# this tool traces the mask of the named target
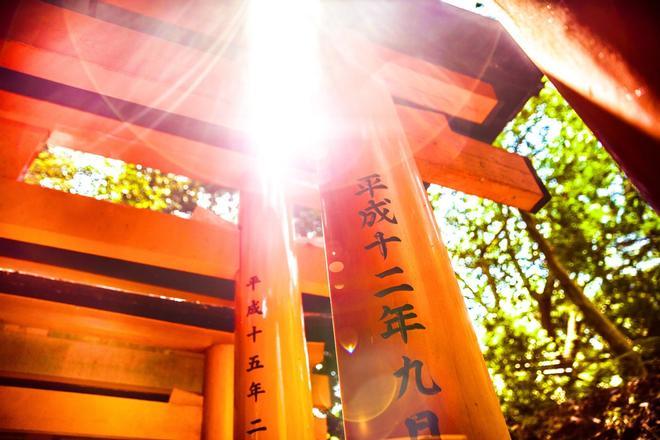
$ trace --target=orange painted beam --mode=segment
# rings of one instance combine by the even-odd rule
[[[80,334],[104,338],[110,338],[136,344],[196,352],[202,352],[214,344],[233,343],[233,333],[229,333],[135,316],[37,299],[17,296],[3,293],[0,286],[0,319],[5,326],[9,325],[30,328],[47,329],[54,332]]]
[[[0,386],[0,427],[5,430],[35,432],[63,435],[115,438],[140,439],[199,439],[201,431],[202,408],[197,406],[182,405],[133,399],[67,392]]]
[[[524,157],[456,133],[448,126],[447,119],[441,114],[398,106],[397,113],[415,156],[417,166],[424,181],[434,183],[521,209],[533,212],[543,206],[549,196],[528,159]]]
[[[80,56],[63,54],[52,49],[44,49],[13,40],[6,40],[0,51],[0,66],[13,70],[59,83],[157,109],[234,129],[245,130],[245,117],[241,111],[239,97],[229,100],[210,93],[196,93],[183,84],[167,79],[152,78],[148,75],[133,74],[113,66],[104,65],[87,60]],[[223,72],[223,83],[234,79],[237,84],[241,81],[237,73],[229,73],[230,67],[226,67]]]
[[[593,4],[575,1],[545,3],[540,1],[496,0],[501,9],[502,24],[526,53],[540,69],[592,103],[648,135],[656,142],[656,149],[660,140],[660,84],[657,74],[657,57],[648,55],[657,49],[657,26],[660,15],[656,2],[636,2],[622,12],[625,3],[609,2],[602,4]],[[620,150],[629,153],[631,146],[626,145]],[[592,130],[600,135],[599,126],[591,126]]]
[[[71,384],[108,389],[152,393],[168,394],[175,388],[194,393],[203,393],[204,353],[179,350],[149,345],[127,344],[125,340],[93,336],[93,329],[73,333],[68,331],[64,337],[60,332],[45,328],[20,325],[5,321],[0,328],[0,376]],[[323,361],[325,344],[320,342],[307,342],[310,369]],[[233,344],[212,345],[206,352],[206,356],[217,347],[229,347],[233,357]],[[39,309],[46,303],[42,301],[36,305]],[[324,393],[322,386],[314,393]],[[49,307],[45,307],[44,312],[49,314]],[[4,298],[0,295],[0,306]],[[41,326],[39,321],[32,325]],[[11,320],[21,320],[18,316]]]
[[[6,40],[0,52],[0,66],[74,87],[207,122],[238,130],[246,129],[246,116],[241,108],[240,101],[224,100],[191,92],[167,82],[143,78],[110,69],[101,65],[77,57],[35,47],[13,40]],[[393,93],[415,103],[445,112],[451,109],[463,108],[466,118],[480,122],[488,115],[497,102],[491,87],[481,82],[462,75],[454,74],[426,62],[402,55],[378,54],[384,50],[376,49],[370,50],[369,46],[353,56],[375,75],[389,84]],[[397,94],[396,90],[406,91]]]
[[[497,104],[498,101],[492,86],[477,79],[450,70],[373,43],[355,32],[339,31],[332,37],[337,40],[335,49],[341,59],[340,63],[345,63],[368,77],[374,77],[384,82],[391,95],[431,109],[479,123],[483,122]]]
[[[332,46],[341,45],[340,53],[360,69],[368,70],[386,82],[392,95],[451,114],[458,114],[462,117],[477,122],[482,121],[498,102],[492,87],[480,80],[422,60],[374,43],[356,32],[332,27],[334,23],[327,23],[330,28],[325,35],[331,35]],[[245,16],[246,11],[239,2],[226,2],[216,5],[199,2],[193,5],[162,2],[158,3],[142,1],[118,0],[108,0],[107,2],[130,11],[175,25],[211,38],[215,38],[218,44],[225,42],[243,48],[245,44],[245,34],[234,24]]]
[[[16,270],[22,273],[50,279],[59,279],[90,286],[108,286],[128,293],[176,299],[223,307],[233,307],[233,301],[201,294],[139,282],[124,279],[106,275],[100,275],[82,270],[78,270],[20,259],[0,257],[0,268]]]
[[[3,119],[0,123],[0,176],[12,179],[19,179],[26,170],[39,150],[44,147],[49,135],[47,130],[29,125]]]
[[[216,147],[77,110],[14,94],[0,91],[0,117],[8,121],[32,126],[36,130],[52,130],[49,140],[55,144],[155,168],[162,171],[185,175],[202,181],[235,188],[240,187],[244,173],[253,165],[250,156],[231,150]],[[499,149],[453,132],[447,125],[446,120],[441,114],[400,106],[396,106],[404,130],[417,159],[417,163],[424,181],[435,183],[529,211],[544,200],[544,190],[524,157]],[[291,203],[318,209],[320,205],[317,188],[311,183],[312,177],[302,172],[300,176],[289,182],[288,194]],[[17,125],[6,124],[0,118],[0,128],[2,132],[16,130]]]
[[[144,0],[104,0],[105,3],[111,4],[145,16],[151,17],[193,31],[211,36],[215,36],[218,32],[231,27],[231,23],[236,21],[237,17],[246,12],[246,2],[239,0],[230,0],[219,2],[196,0],[184,3],[180,2]]]
[[[8,34],[8,39],[54,53],[37,60],[31,60],[27,49],[7,48],[7,63],[40,70],[37,76],[63,76],[70,81],[79,76],[76,70],[83,69],[86,76],[82,81],[91,82],[95,90],[100,92],[121,89],[124,96],[132,95],[169,108],[195,109],[194,102],[182,104],[182,100],[203,101],[197,97],[205,97],[213,99],[211,117],[224,119],[221,125],[241,124],[248,66],[247,57],[242,54],[229,59],[220,51],[207,52],[175,43],[48,4],[26,0],[19,6]],[[498,102],[491,87],[480,81],[377,45],[357,36],[342,40],[342,32],[333,33],[333,44],[341,44],[344,57],[354,57],[375,75],[383,79],[394,96],[475,122],[482,122]],[[163,83],[165,93],[154,93],[153,87],[143,87],[143,80]],[[112,71],[132,79],[108,82],[106,71]],[[59,72],[60,61],[68,57],[77,59],[78,63],[68,61],[64,72]],[[53,61],[53,67],[44,70],[38,66]]]
[[[18,182],[1,179],[0,188],[0,236],[50,246],[162,267],[229,279],[233,278],[237,267],[237,231],[234,225],[212,225],[179,218],[171,215],[110,203]]]
[[[208,96],[214,99],[225,98],[235,102],[240,98],[239,81],[244,72],[234,63],[223,58],[216,52],[206,52],[178,44],[53,5],[33,0],[24,0],[18,7],[6,37],[32,46],[100,65],[107,69],[125,73],[134,77],[168,83],[171,88]]]
[[[93,199],[5,179],[0,179],[0,193],[4,195],[0,200],[0,237],[17,240],[161,267],[232,280],[238,268],[238,228],[229,223],[212,224]],[[299,281],[303,292],[324,296],[328,295],[323,248],[299,242],[295,247],[299,262]],[[161,293],[190,300],[224,304],[221,299],[205,299],[201,295],[164,288]],[[56,272],[95,282],[102,282],[107,277],[78,273],[64,269]],[[146,289],[138,283],[121,281],[132,291],[142,292]],[[31,262],[28,269],[41,273],[46,269]]]
[[[236,39],[241,37],[240,30],[238,25],[247,12],[248,2],[241,0],[228,0],[220,2],[194,0],[189,2],[182,2],[143,0],[104,0],[104,2],[162,22],[176,26],[214,39],[219,42],[224,42],[231,38]]]
[[[63,335],[49,334],[46,329],[40,334],[34,329],[5,329],[0,330],[0,376],[34,380],[41,380],[114,390],[166,394],[170,394],[175,387],[193,393],[202,393],[204,357],[203,353],[194,353],[149,346],[127,345],[124,341],[110,340],[92,340],[86,335]]]

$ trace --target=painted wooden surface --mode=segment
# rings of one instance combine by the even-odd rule
[[[423,186],[390,98],[376,83],[350,95],[345,88],[350,81],[337,80],[337,98],[346,101],[344,117],[361,121],[366,129],[351,133],[337,143],[327,160],[322,189],[324,227],[338,368],[341,390],[346,439],[376,439],[446,434],[464,435],[469,438],[498,440],[508,438],[508,432],[445,247],[429,206]]]
[[[149,393],[169,394],[175,388],[197,393],[202,393],[204,354],[123,343],[116,340],[105,340],[79,334],[50,332],[44,329],[5,326],[0,333],[0,376],[25,379],[51,381],[110,389],[127,390]]]
[[[200,293],[196,293],[180,289],[160,286],[146,282],[140,282],[115,276],[93,273],[83,268],[75,269],[55,265],[63,261],[51,261],[51,264],[26,260],[18,258],[0,257],[0,268],[15,270],[25,274],[54,279],[65,280],[84,285],[101,286],[108,286],[123,292],[148,296],[156,296],[164,298],[171,298],[211,305],[229,307],[233,306],[233,302],[229,297],[232,292],[223,292],[227,298]],[[81,258],[89,259],[89,254],[81,254]]]
[[[8,238],[163,267],[232,280],[238,268],[238,231],[236,226],[227,222],[219,225],[178,218],[171,215],[114,204],[0,178],[0,194],[4,195],[0,200],[0,237]],[[327,296],[327,287],[323,249],[310,244],[300,243],[295,246],[301,263],[299,273],[301,288],[308,293]],[[203,299],[198,296],[182,293],[183,297],[196,300]]]
[[[0,192],[3,196],[0,200],[0,236],[28,241],[66,249],[76,250],[185,271],[228,278],[232,278],[237,269],[237,230],[235,225],[218,226],[178,218],[174,216],[146,210],[140,210],[121,205],[103,202],[90,198],[77,196],[28,184],[1,179]]]
[[[0,425],[3,429],[21,431],[79,436],[97,436],[113,438],[148,439],[200,439],[202,408],[198,406],[184,405],[124,398],[67,392],[0,386]]]
[[[215,344],[233,342],[233,334],[224,332],[129,315],[60,303],[6,294],[0,292],[0,319],[4,322],[22,327],[47,329],[58,332],[86,334],[102,338],[111,338],[137,344],[197,352],[202,351]]]
[[[206,359],[204,373],[204,402],[203,439],[208,440],[234,440],[234,345],[224,344],[210,347],[206,352]]]
[[[235,113],[229,118],[234,124],[221,121],[223,125],[236,128],[242,126],[240,99],[244,91],[247,63],[246,55],[238,54],[228,57],[220,50],[209,52],[186,46],[59,7],[34,1],[25,1],[18,7],[8,34],[10,39],[100,65],[112,71],[125,73],[135,78],[162,81],[166,83],[167,94],[152,95],[148,102],[162,103],[169,109],[178,108],[182,102],[173,86],[187,97],[192,93],[207,96],[215,100],[214,111],[207,116]],[[401,54],[384,61],[382,57],[374,58],[379,71],[394,96],[450,114],[479,122],[483,121],[497,102],[492,91],[486,83],[468,90],[461,88],[467,77],[437,66],[444,74],[429,76],[429,69],[414,69],[419,63],[405,63],[413,57]],[[107,81],[103,75],[96,77],[97,71],[89,70],[84,77],[95,81],[93,85],[99,92],[124,85],[125,92],[149,97],[149,90],[142,91],[139,82]],[[395,52],[370,43],[376,55]],[[53,74],[75,76],[75,71],[59,73],[56,62]],[[335,45],[336,30],[330,34]],[[182,108],[192,109],[192,106],[184,104]],[[21,60],[30,60],[25,56],[19,56]],[[40,68],[41,75],[49,75]],[[405,64],[399,67],[399,58]],[[127,83],[131,84],[130,92],[126,87]],[[246,17],[237,16],[239,22]],[[74,61],[66,66],[79,64]],[[474,104],[467,105],[474,98]],[[357,50],[363,52],[361,45]],[[168,62],[175,59],[177,63]]]
[[[450,129],[447,118],[442,114],[396,106],[397,113],[402,125],[406,127],[406,134],[410,147],[414,154],[417,167],[424,181],[436,183],[511,206],[515,206],[528,211],[535,211],[545,204],[549,196],[535,172],[529,160],[525,157],[458,134]]]
[[[258,193],[247,191],[242,193],[240,212],[240,267],[236,277],[235,314],[235,438],[248,438],[255,434],[262,439],[312,439],[314,434],[309,359],[306,348],[300,289],[296,278],[297,262],[293,254],[292,224],[279,182],[262,177],[267,190]]]
[[[32,75],[33,79],[43,78],[53,83],[30,86],[23,93],[34,97],[8,95],[3,97],[0,113],[11,119],[43,128],[52,133],[52,141],[84,150],[236,188],[242,173],[250,167],[251,160],[236,152],[245,150],[245,118],[240,101],[245,67],[240,57],[224,57],[105,21],[69,9],[34,1],[24,1],[17,9],[0,54],[0,65],[10,72]],[[354,32],[342,31],[336,37],[344,58],[359,60],[363,68],[388,84],[394,97],[448,115],[483,123],[498,102],[491,86],[479,80],[376,44]],[[442,145],[433,149],[426,148],[421,169],[424,180],[514,205],[522,209],[533,209],[545,195],[529,166],[513,156],[505,163],[516,172],[509,178],[507,173],[493,173],[468,161],[450,160],[456,152]],[[414,122],[428,117],[423,110],[399,104],[400,111],[413,116],[402,119],[408,138],[415,150],[423,149],[416,140],[427,135],[428,125]],[[67,107],[62,101],[70,100],[54,89],[35,101],[44,88],[62,87],[97,95],[104,105],[83,105],[82,101]],[[480,157],[485,152],[497,154],[470,138],[452,132],[466,155]],[[317,191],[292,183],[297,202],[318,207]],[[161,5],[149,13],[158,17],[177,13],[177,7]],[[201,140],[221,146],[220,151],[211,151]],[[492,175],[499,175],[497,185],[483,184]],[[521,189],[521,178],[533,186]],[[140,5],[132,10],[147,14]],[[196,130],[187,129],[185,124],[199,126]],[[178,59],[181,63],[167,63],[168,59]]]

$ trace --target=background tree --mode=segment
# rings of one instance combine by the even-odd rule
[[[431,199],[440,221],[444,222],[443,232],[480,335],[486,358],[508,416],[513,425],[556,403],[589,395],[597,388],[619,385],[627,376],[644,374],[644,364],[655,373],[653,360],[657,359],[658,342],[660,267],[660,219],[640,197],[590,131],[550,84],[546,83],[539,96],[531,99],[495,142],[498,146],[529,156],[552,195],[549,204],[533,216],[504,206],[436,187],[430,187]]]
[[[152,210],[189,218],[197,206],[209,209],[224,219],[236,223],[238,213],[238,191],[200,182],[185,176],[167,173],[152,168],[73,150],[55,145],[49,145],[40,152],[30,166],[24,177],[24,182],[111,202],[124,204],[138,208]]]

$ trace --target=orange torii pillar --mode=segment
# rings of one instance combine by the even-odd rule
[[[262,192],[251,188],[242,189],[240,197],[240,266],[236,281],[235,312],[235,414],[234,439],[313,439],[313,426],[311,384],[304,333],[301,295],[298,285],[296,264],[292,244],[290,217],[283,199],[283,193],[274,185],[263,185]]]
[[[234,346],[229,344],[216,344],[206,349],[205,364],[203,413],[203,440],[229,440],[233,439],[234,411]]]
[[[333,140],[321,169],[321,190],[326,250],[346,439],[427,438],[466,438],[470,440],[502,440],[509,435],[447,253],[427,201],[427,196],[389,94],[382,86],[369,81],[357,87],[353,85],[333,94],[347,100],[337,104],[339,127],[352,127]]]

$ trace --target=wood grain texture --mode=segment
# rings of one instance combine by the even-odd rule
[[[200,439],[202,408],[197,406],[179,405],[133,399],[67,392],[0,386],[0,425],[2,429],[64,435],[87,436],[100,436],[108,438],[151,439]]]
[[[171,350],[91,337],[78,334],[40,334],[24,328],[17,331],[11,331],[5,327],[0,333],[0,376],[36,380],[52,381],[101,388],[165,394],[169,394],[175,388],[195,393],[202,393],[204,355],[197,353]]]

